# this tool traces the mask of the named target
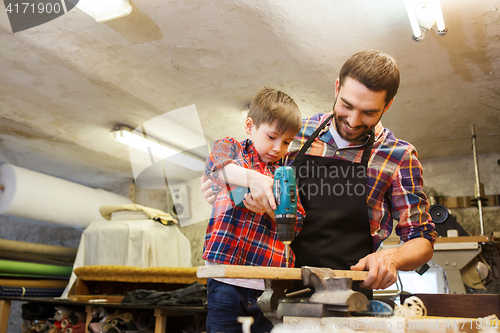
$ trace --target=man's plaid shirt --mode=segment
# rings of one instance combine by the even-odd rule
[[[252,169],[272,178],[276,169],[283,161],[268,163],[261,162],[254,145],[249,139],[239,142],[231,138],[225,138],[216,142],[206,164],[205,175],[214,181],[221,189],[213,206],[205,238],[203,259],[223,264],[284,267],[286,265],[284,244],[277,239],[276,224],[267,214],[256,213],[244,208],[236,207],[228,194],[230,187],[219,180],[216,171],[221,169],[229,163],[234,163],[247,169]],[[297,212],[296,235],[300,232],[305,213],[299,199],[297,205]],[[291,251],[290,260],[292,268],[296,256]]]
[[[433,244],[437,236],[428,211],[427,199],[422,190],[423,181],[421,165],[417,158],[417,151],[410,143],[397,139],[391,131],[383,127],[380,121],[375,128],[375,139],[368,164],[366,188],[368,212],[371,233],[374,245],[374,251],[379,247],[380,243],[390,235],[393,229],[393,219],[399,221],[396,227],[396,233],[405,242],[411,239],[423,237],[429,240]],[[356,142],[343,149],[338,149],[329,129],[331,124],[335,125],[332,119],[314,141],[306,153],[307,155],[320,156],[351,161],[360,163],[365,142]],[[327,114],[318,114],[303,120],[303,127],[292,142],[289,149],[290,153],[286,162],[289,166],[302,146],[318,127],[331,113]]]

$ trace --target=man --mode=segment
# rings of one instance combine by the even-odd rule
[[[304,265],[337,269],[368,270],[368,277],[359,285],[352,288],[358,290],[385,289],[397,281],[397,270],[413,270],[431,259],[436,235],[428,213],[428,205],[423,190],[422,169],[413,146],[396,138],[391,131],[383,127],[380,120],[391,105],[399,87],[400,77],[396,61],[391,57],[378,51],[367,50],[356,53],[343,65],[335,85],[335,101],[332,112],[328,114],[318,114],[303,121],[303,127],[290,146],[289,164],[295,167],[300,197],[306,212],[302,231],[292,243],[297,267]],[[382,241],[392,233],[393,219],[397,220],[396,232],[404,242],[399,248],[376,251]],[[262,210],[260,203],[262,199],[255,196],[246,201],[251,210]],[[213,193],[209,188],[209,183],[202,179],[202,190],[208,202]]]

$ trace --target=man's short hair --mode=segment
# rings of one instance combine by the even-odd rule
[[[299,108],[291,97],[285,93],[271,88],[264,87],[254,97],[250,105],[249,112],[247,117],[252,119],[257,129],[262,123],[271,124],[276,120],[278,121],[276,129],[279,134],[292,133],[294,135],[299,131],[302,126],[301,114]]]
[[[400,81],[400,75],[399,68],[396,62],[392,57],[377,50],[365,50],[354,54],[345,62],[340,71],[339,78],[339,85],[341,88],[346,78],[349,77],[358,81],[364,85],[369,89],[376,92],[385,91],[386,93],[385,101],[386,105],[393,99],[397,92]]]

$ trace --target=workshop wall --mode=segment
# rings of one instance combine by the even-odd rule
[[[474,160],[472,155],[430,159],[421,161],[423,167],[424,185],[435,189],[439,195],[452,197],[469,196],[474,196],[475,177],[474,164]],[[500,194],[500,154],[487,154],[478,156],[478,160],[480,179],[484,185],[485,195]]]
[[[474,163],[473,155],[439,158],[421,161],[424,171],[424,184],[427,189],[434,189],[437,193],[439,199],[439,203],[446,205],[447,199],[451,197],[464,197],[462,201],[470,205],[470,199],[474,197],[475,179]],[[500,231],[500,206],[498,202],[498,196],[500,192],[500,154],[487,154],[478,156],[478,160],[480,180],[484,185],[485,195],[490,196],[497,195],[496,202],[489,202],[488,206],[483,208],[484,231],[487,236],[493,231]],[[470,234],[480,235],[479,210],[475,207],[452,208],[450,205],[449,209],[452,215],[454,215],[458,223]]]
[[[193,267],[204,265],[203,259],[201,258],[205,233],[211,210],[211,206],[206,203],[200,193],[199,178],[187,183],[189,198],[189,209],[191,218],[187,219],[182,219],[182,225],[179,225],[180,231],[187,237],[190,242],[191,246],[192,261],[191,263]],[[167,190],[155,190],[143,189],[137,186],[135,187],[136,197],[135,203],[142,205],[162,210],[171,214],[172,198],[167,196]]]

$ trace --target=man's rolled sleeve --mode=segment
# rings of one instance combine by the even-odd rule
[[[416,152],[413,147],[408,149],[404,157],[401,162],[392,182],[392,214],[393,218],[399,221],[396,230],[397,235],[405,242],[415,238],[424,238],[429,240],[433,245],[438,234],[434,231],[434,225],[428,212],[428,204],[427,199],[422,189],[423,183],[422,173],[423,171],[421,165],[416,156]]]

